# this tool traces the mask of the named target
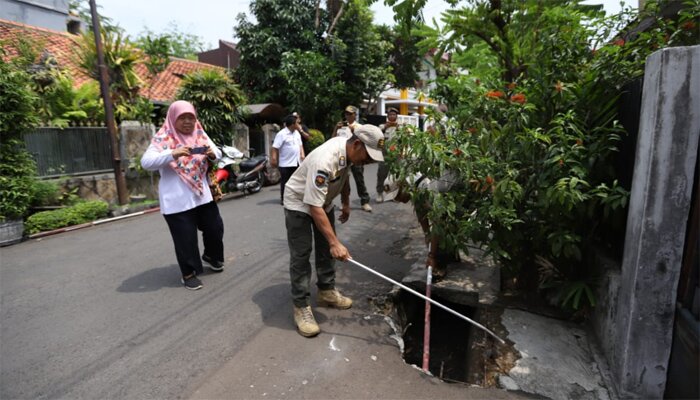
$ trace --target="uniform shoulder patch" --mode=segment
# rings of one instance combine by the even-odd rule
[[[345,167],[346,165],[346,160],[345,156],[340,156],[339,159],[339,167]]]
[[[314,181],[315,186],[320,189],[326,186],[328,181],[329,175],[326,171],[320,170],[319,169],[316,173]]]

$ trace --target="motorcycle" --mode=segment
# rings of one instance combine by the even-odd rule
[[[223,155],[217,164],[217,169],[215,173],[215,178],[224,192],[242,191],[251,194],[259,192],[265,184],[267,173],[267,165],[268,159],[267,155],[259,155],[251,158],[247,157],[235,147],[223,145],[219,147]]]

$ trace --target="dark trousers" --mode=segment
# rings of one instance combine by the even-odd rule
[[[378,163],[377,177],[376,190],[378,195],[383,194],[384,190],[384,183],[389,174],[389,170],[387,165],[383,162]]]
[[[183,212],[172,214],[164,215],[174,243],[177,260],[183,276],[188,276],[194,273],[202,273],[203,269],[198,246],[197,230],[202,231],[202,235],[204,247],[204,254],[216,261],[224,261],[223,239],[224,227],[217,204],[214,201]]]
[[[366,204],[370,202],[370,197],[367,190],[364,180],[364,166],[359,166],[351,165],[351,171],[354,178],[359,196],[362,204]]]
[[[303,212],[285,209],[285,220],[290,256],[290,266],[291,292],[294,305],[298,307],[305,307],[309,305],[310,288],[310,282],[312,274],[310,259],[312,247],[315,247],[315,261],[317,277],[317,287],[321,290],[335,289],[335,262],[331,255],[329,244],[324,236],[317,228],[311,216]],[[334,210],[326,214],[334,230]]]
[[[281,193],[280,195],[280,199],[283,200],[284,196],[285,186],[288,181],[292,175],[296,170],[299,167],[297,166],[293,167],[280,167],[278,168],[280,172],[280,189]]]

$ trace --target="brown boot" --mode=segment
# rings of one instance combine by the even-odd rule
[[[320,328],[316,322],[310,306],[302,307],[298,307],[294,306],[294,320],[297,326],[299,332],[302,336],[309,337],[317,336],[320,332]]]
[[[319,290],[317,300],[319,306],[334,307],[340,309],[349,309],[352,305],[352,299],[344,296],[336,289],[331,289],[329,290]]]

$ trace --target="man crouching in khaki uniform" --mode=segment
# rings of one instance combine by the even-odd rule
[[[335,236],[333,199],[340,194],[342,206],[339,221],[344,224],[348,219],[350,212],[349,200],[350,190],[348,175],[350,165],[360,166],[376,161],[383,161],[384,137],[380,129],[372,125],[361,125],[355,128],[354,133],[350,138],[340,137],[331,138],[308,155],[286,184],[284,196],[285,221],[290,254],[290,267],[291,289],[294,306],[294,319],[300,334],[309,337],[317,335],[320,329],[314,318],[309,302],[310,292],[309,286],[312,273],[310,262],[312,239],[315,244],[315,260],[317,276],[318,304],[343,309],[351,308],[352,300],[342,295],[335,287],[335,276],[334,259],[345,261],[351,257],[347,249]]]

